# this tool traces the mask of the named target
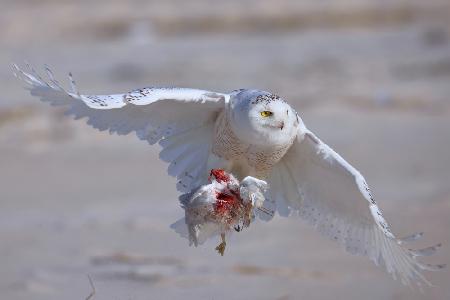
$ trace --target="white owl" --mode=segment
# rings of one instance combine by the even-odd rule
[[[177,178],[177,190],[188,192],[206,183],[211,169],[223,169],[234,174],[240,180],[246,176],[253,176],[268,182],[270,188],[265,200],[273,205],[281,216],[297,214],[320,231],[345,247],[350,253],[368,256],[376,265],[384,265],[387,271],[406,284],[428,282],[422,274],[422,270],[441,270],[445,265],[430,265],[419,262],[417,256],[432,255],[441,244],[416,251],[405,247],[403,243],[419,238],[421,233],[402,239],[395,238],[383,217],[364,179],[359,172],[306,128],[296,111],[283,99],[266,91],[240,89],[227,94],[187,88],[143,88],[127,93],[108,95],[83,95],[78,92],[70,75],[72,91],[66,91],[54,78],[50,70],[46,68],[49,79],[45,82],[31,67],[26,73],[14,65],[16,76],[28,83],[31,94],[53,105],[64,105],[68,107],[66,113],[78,119],[87,117],[87,123],[95,128],[123,135],[133,132],[141,139],[151,144],[159,143],[162,148],[160,158],[169,163],[168,174]]]

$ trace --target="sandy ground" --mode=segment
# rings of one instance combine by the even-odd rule
[[[82,91],[93,93],[124,91],[147,85],[189,86],[220,91],[244,87],[256,87],[276,92],[291,101],[309,127],[364,174],[395,233],[400,236],[419,231],[426,232],[417,247],[443,241],[444,247],[428,263],[450,262],[450,41],[449,8],[445,1],[431,1],[427,6],[413,0],[408,6],[399,0],[379,7],[368,1],[345,1],[345,5],[328,6],[305,2],[284,1],[281,8],[265,0],[243,9],[234,1],[225,4],[197,1],[192,6],[180,8],[175,4],[133,1],[134,6],[117,1],[95,3],[42,1],[2,1],[5,8],[0,14],[0,83],[2,91],[0,103],[0,292],[4,299],[85,299],[91,291],[87,275],[93,279],[96,289],[95,299],[450,299],[449,270],[426,275],[437,287],[425,289],[423,293],[404,287],[366,259],[350,255],[297,219],[276,218],[269,223],[259,222],[231,238],[224,258],[214,251],[217,240],[192,249],[168,227],[183,214],[177,202],[174,180],[166,175],[164,164],[157,159],[158,147],[150,147],[133,136],[119,137],[97,132],[86,125],[64,118],[59,111],[36,102],[11,75],[9,63],[26,59],[38,66],[50,64],[59,78],[69,71],[73,72]]]

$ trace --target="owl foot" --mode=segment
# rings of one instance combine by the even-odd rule
[[[225,234],[221,234],[221,237],[222,241],[215,249],[222,257],[224,254],[224,252],[226,247]]]

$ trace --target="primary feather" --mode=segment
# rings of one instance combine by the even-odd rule
[[[111,133],[123,135],[133,132],[142,140],[146,141],[150,144],[160,143],[163,149],[161,153],[163,160],[169,163],[169,173],[178,179],[177,188],[185,193],[206,180],[207,174],[206,165],[211,145],[211,136],[217,114],[224,109],[228,95],[195,89],[181,88],[143,88],[128,93],[109,95],[83,95],[79,93],[73,80],[70,75],[70,81],[73,88],[71,92],[65,90],[60,83],[55,80],[52,72],[46,68],[49,79],[45,80],[30,67],[27,73],[14,65],[15,74],[19,78],[28,83],[31,94],[52,105],[67,107],[66,114],[71,115],[76,119],[87,118],[87,124],[102,131],[107,130]]]

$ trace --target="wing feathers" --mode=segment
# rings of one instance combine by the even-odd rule
[[[410,253],[415,256],[430,256],[436,253],[436,251],[443,245],[440,243],[433,246],[421,249],[413,250],[414,249],[409,249]]]
[[[55,78],[53,73],[46,65],[45,69],[48,79],[44,80],[33,68],[27,65],[27,72],[20,69],[17,65],[13,65],[15,75],[28,84],[31,94],[38,97],[43,101],[56,106],[62,105],[67,107],[66,114],[71,115],[76,119],[87,118],[87,124],[101,131],[109,130],[109,132],[123,135],[136,132],[137,137],[151,144],[161,141],[162,150],[161,158],[169,163],[169,174],[179,177],[179,189],[186,190],[192,188],[192,184],[202,182],[206,176],[206,164],[209,153],[212,135],[212,130],[216,117],[224,108],[229,95],[202,90],[183,88],[142,88],[128,93],[108,95],[84,95],[80,94],[72,75],[68,74],[72,92],[66,91]]]
[[[442,269],[443,265],[432,266],[423,264],[416,259],[420,256],[428,256],[435,253],[441,244],[418,250],[413,250],[403,247],[404,243],[418,239],[423,234],[415,234],[402,239],[395,238],[371,194],[370,190],[361,174],[308,130],[305,129],[283,159],[275,166],[269,180],[272,195],[277,198],[277,208],[280,214],[285,215],[289,212],[296,211],[299,215],[323,234],[338,242],[349,252],[353,254],[367,255],[375,264],[384,266],[388,272],[406,284],[419,283],[430,284],[421,273],[422,270],[437,270]]]
[[[415,233],[411,235],[402,238],[398,238],[398,241],[401,243],[406,243],[418,240],[419,239],[422,237],[423,237],[424,233],[422,232],[418,232],[420,233]]]

